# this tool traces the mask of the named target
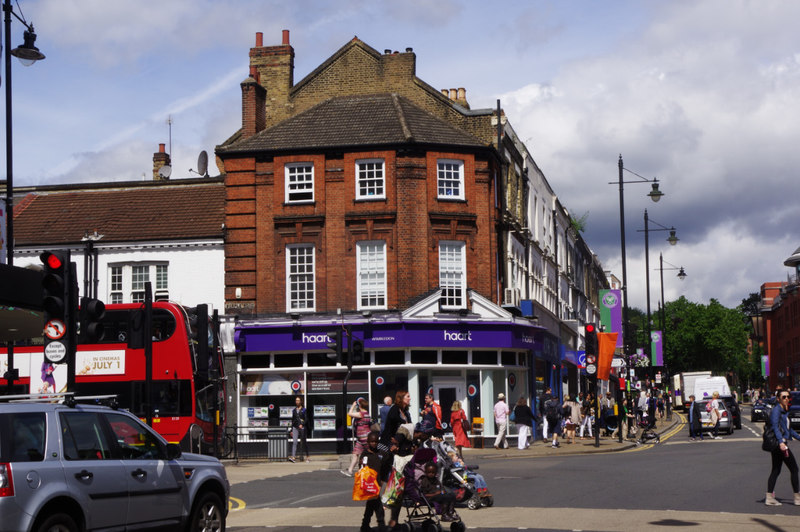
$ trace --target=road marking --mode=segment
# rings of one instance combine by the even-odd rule
[[[246,503],[244,500],[229,496],[229,511],[235,511],[244,510],[246,507]]]

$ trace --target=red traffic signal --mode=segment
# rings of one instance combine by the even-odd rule
[[[62,258],[54,253],[48,252],[43,252],[40,256],[40,260],[51,270],[59,270],[63,267],[64,263]]]
[[[594,325],[592,324],[587,324],[585,327],[585,332],[588,333],[596,332],[596,329]]]

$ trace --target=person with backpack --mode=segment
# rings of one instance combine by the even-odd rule
[[[552,435],[552,447],[555,448],[560,447],[558,440],[562,416],[562,409],[559,401],[555,396],[551,396],[545,403],[544,408],[544,415],[547,425],[547,431],[546,438],[550,438]]]

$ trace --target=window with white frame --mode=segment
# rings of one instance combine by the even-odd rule
[[[124,263],[109,265],[109,286],[108,301],[115,304],[120,303],[130,303],[145,302],[145,287],[148,282],[155,281],[153,288],[162,299],[168,298],[169,292],[169,263]]]
[[[385,186],[384,159],[369,159],[356,161],[356,199],[378,199],[385,198]]]
[[[285,200],[288,203],[305,202],[310,202],[314,200],[314,167],[312,163],[291,163],[285,165]]]
[[[314,248],[312,244],[287,245],[286,256],[287,312],[296,311],[315,311],[315,271]]]
[[[439,246],[439,283],[443,297],[442,307],[451,309],[466,307],[466,276],[465,243],[461,241],[440,241]]]
[[[437,180],[438,198],[443,199],[464,199],[464,165],[463,161],[442,159],[437,161],[437,168],[438,176]]]
[[[357,243],[358,291],[358,309],[386,309],[386,246],[384,241],[365,241]]]

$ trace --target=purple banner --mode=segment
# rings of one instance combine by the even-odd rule
[[[353,324],[353,336],[363,339],[365,349],[400,348],[422,346],[448,348],[479,349],[511,348],[541,350],[543,345],[538,327],[504,323],[454,322],[416,323],[399,323],[374,324]],[[307,327],[281,325],[272,327],[261,325],[237,327],[236,342],[238,350],[244,352],[273,351],[295,351],[324,350],[329,340],[327,333],[341,327],[341,325],[332,324],[327,326],[316,325]]]
[[[621,290],[604,289],[599,291],[600,306],[599,310],[600,314],[600,321],[603,327],[604,332],[618,332],[616,348],[623,348],[622,321],[622,307]]]
[[[662,340],[663,336],[661,331],[651,331],[651,366],[664,366],[663,359],[663,342]]]

